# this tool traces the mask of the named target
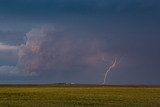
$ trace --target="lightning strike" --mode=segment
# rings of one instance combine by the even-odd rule
[[[117,63],[117,58],[115,58],[113,64],[107,69],[107,67],[106,68],[107,71],[106,72],[104,77],[103,84],[105,84],[106,83],[106,78],[107,78],[108,73],[112,70],[112,68],[114,68],[116,66],[116,63]],[[107,66],[107,65],[106,66]]]

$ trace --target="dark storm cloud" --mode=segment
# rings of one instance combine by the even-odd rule
[[[140,32],[132,33],[125,32],[126,28],[122,33],[117,32],[110,35],[106,34],[105,37],[101,35],[95,34],[91,35],[82,35],[80,34],[76,35],[65,32],[60,32],[55,30],[50,27],[45,28],[41,27],[43,28],[33,29],[27,33],[27,40],[25,44],[21,45],[19,52],[19,58],[18,65],[12,70],[13,66],[2,66],[0,69],[2,69],[1,74],[2,75],[24,76],[25,75],[27,76],[40,74],[38,78],[32,79],[32,81],[43,79],[42,81],[59,81],[94,82],[98,83],[102,81],[104,73],[104,65],[107,63],[109,66],[115,56],[120,56],[124,57],[120,64],[123,67],[119,67],[114,71],[118,72],[113,72],[109,79],[109,83],[112,79],[112,83],[156,83],[159,81],[158,78],[158,65],[160,64],[159,57],[160,52],[159,49],[159,37],[157,31],[157,35],[153,33],[148,35],[145,33]],[[103,58],[104,56],[107,62],[103,62]],[[136,79],[131,76],[137,77]],[[113,74],[116,77],[112,77]],[[119,78],[123,76],[125,78]],[[3,72],[6,71],[6,73]]]
[[[55,31],[49,27],[50,28],[44,28],[34,29],[27,33],[27,39],[25,44],[21,45],[20,49],[19,50],[19,59],[18,66],[24,69],[29,72],[42,72],[40,73],[53,72],[53,74],[56,70],[61,72],[70,70],[70,73],[75,72],[77,72],[72,69],[76,70],[78,68],[82,68],[82,72],[83,71],[88,67],[92,67],[101,65],[102,61],[102,57],[108,56],[105,50],[107,44],[106,40],[103,40],[100,38],[83,37],[83,36],[79,37],[65,33]],[[110,60],[110,58],[107,59]]]
[[[12,1],[8,0],[1,0],[0,3],[0,12],[15,14],[24,14],[22,15],[36,13],[37,15],[40,14],[50,14],[54,15],[58,14],[75,13],[85,13],[89,14],[96,13],[98,14],[102,12],[103,14],[112,13],[117,13],[121,12],[124,13],[136,12],[140,13],[149,12],[158,12],[160,8],[159,7],[160,3],[159,0],[117,0],[116,1],[110,0],[66,0],[68,1],[64,0],[16,0]]]
[[[89,37],[82,36],[80,37],[76,36],[67,34],[69,33],[56,31],[53,27],[43,27],[41,28],[33,29],[29,32],[26,35],[26,42],[19,47],[18,58],[18,62],[16,66],[0,66],[0,75],[11,76],[29,76],[38,75],[40,79],[41,78],[43,77],[47,78],[43,75],[47,75],[47,77],[52,74],[51,78],[55,79],[56,80],[55,78],[60,78],[61,80],[62,81],[67,80],[67,81],[75,79],[80,80],[76,77],[79,75],[81,79],[80,79],[81,82],[84,78],[84,81],[89,77],[93,79],[93,74],[100,74],[104,71],[100,69],[106,64],[110,64],[114,55],[113,53],[110,53],[106,51],[107,41],[100,38],[88,36]],[[89,76],[92,75],[92,77]]]

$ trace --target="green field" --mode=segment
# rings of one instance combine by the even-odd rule
[[[113,86],[91,85],[1,85],[0,88],[0,107],[160,107],[160,87],[158,86],[150,87],[152,86]]]

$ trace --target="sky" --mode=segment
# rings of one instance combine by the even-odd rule
[[[117,59],[117,63],[108,74],[106,80],[106,84],[160,84],[160,29],[160,0],[0,0],[0,84],[11,83],[59,83],[63,82],[76,83],[99,84],[103,83],[104,77],[107,70],[113,63],[115,58]]]

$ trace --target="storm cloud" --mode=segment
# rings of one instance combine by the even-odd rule
[[[66,79],[70,77],[73,78],[77,78],[78,75],[86,78],[90,76],[91,75],[100,74],[98,75],[103,75],[104,71],[103,70],[105,65],[108,64],[112,63],[112,59],[115,55],[108,52],[107,52],[106,48],[107,44],[107,40],[103,40],[103,38],[99,38],[88,36],[87,37],[83,36],[78,37],[71,34],[67,34],[66,32],[56,30],[54,27],[41,27],[39,28],[35,28],[30,31],[27,34],[26,32],[25,43],[20,45],[18,48],[18,61],[16,65],[17,66],[1,66],[0,69],[0,73],[1,75],[10,76],[37,76],[40,78],[44,76],[45,75],[52,75],[53,78],[58,77],[62,79],[63,80],[68,80]]]
[[[53,72],[54,75],[54,71],[65,72],[70,71],[70,73],[78,71],[80,72],[86,71],[86,69],[90,68],[94,68],[98,66],[102,66],[103,65],[102,60],[103,62],[102,57],[108,57],[105,49],[107,43],[106,41],[101,39],[102,38],[79,37],[74,36],[66,33],[57,31],[53,28],[46,27],[42,28],[33,29],[29,32],[26,35],[26,43],[20,46],[18,55],[19,55],[18,67],[24,69],[29,72],[43,73],[48,72]],[[79,71],[80,66],[81,68],[82,66],[82,71]],[[108,61],[112,60],[110,59],[112,58],[108,58]],[[74,69],[76,71],[71,71]]]

